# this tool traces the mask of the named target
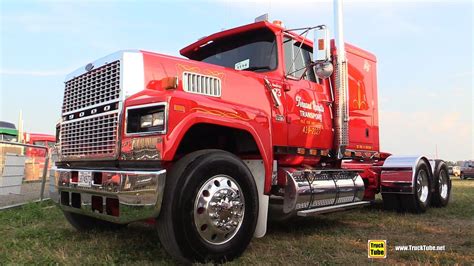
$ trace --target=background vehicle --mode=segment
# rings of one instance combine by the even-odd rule
[[[460,167],[460,177],[461,179],[474,178],[474,162],[472,161],[463,161]]]
[[[26,144],[29,144],[41,146],[45,146],[51,148],[56,144],[56,141],[55,136],[46,134],[30,133],[24,133],[24,135],[23,139]],[[46,153],[45,150],[42,149],[28,148],[25,154],[29,157],[45,157]]]
[[[424,213],[430,206],[443,207],[449,203],[451,184],[446,163],[441,160],[429,160],[426,156],[402,157],[380,151],[379,142],[376,57],[368,51],[343,43],[341,7],[336,5],[337,38],[331,41],[325,25],[291,30],[284,28],[281,22],[260,21],[210,35],[180,50],[185,59],[144,51],[122,51],[90,63],[67,76],[59,137],[60,149],[59,160],[52,172],[51,198],[57,202],[70,223],[77,229],[118,228],[133,221],[155,220],[162,246],[175,258],[184,262],[219,262],[231,260],[243,252],[253,237],[265,236],[268,217],[278,220],[344,210],[369,205],[380,192],[386,209]],[[315,41],[311,42],[305,35],[310,31],[315,31]]]
[[[453,166],[453,175],[457,177],[459,177],[461,173],[461,167],[459,166]]]
[[[18,130],[17,130],[15,125],[12,123],[4,121],[0,121],[0,140],[3,141],[11,141],[16,142],[18,137]]]

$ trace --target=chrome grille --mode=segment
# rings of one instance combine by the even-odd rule
[[[216,77],[203,75],[195,73],[187,72],[183,72],[183,90],[187,92],[205,95],[209,96],[220,97],[221,95],[221,80]]]
[[[113,156],[116,152],[117,143],[118,121],[118,113],[111,113],[113,114],[108,114],[71,122],[63,123],[61,127],[61,134],[60,138],[61,142],[61,153],[62,157],[75,158],[82,158],[94,156],[98,158],[109,157]]]
[[[87,107],[113,101],[119,99],[120,95],[120,61],[116,61],[93,70],[66,82],[62,112],[64,114]]]
[[[65,160],[90,159],[112,159],[116,158],[117,152],[117,147],[119,123],[119,104],[121,95],[120,88],[120,61],[117,60],[92,70],[74,78],[66,82],[65,89],[63,107],[63,122],[60,129],[60,146],[61,158]],[[112,104],[118,107],[109,111],[102,107]]]

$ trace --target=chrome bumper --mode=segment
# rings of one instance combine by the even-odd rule
[[[99,219],[117,223],[125,223],[157,217],[160,211],[166,176],[166,170],[150,171],[125,171],[107,170],[75,169],[64,169],[53,167],[50,172],[50,197],[62,210],[91,216]],[[86,187],[79,185],[77,176],[80,171],[87,171],[92,172],[92,181],[90,185]]]

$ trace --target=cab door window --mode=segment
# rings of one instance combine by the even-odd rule
[[[314,70],[311,66],[306,70],[307,66],[311,64],[313,56],[312,49],[308,46],[295,41],[295,40],[291,38],[285,37],[283,45],[284,49],[285,68],[285,72],[287,76],[292,77],[298,79],[301,77],[303,79],[319,83],[315,75]]]

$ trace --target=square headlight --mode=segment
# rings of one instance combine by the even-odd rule
[[[165,105],[158,105],[154,106],[150,106],[141,108],[139,107],[132,107],[127,109],[127,125],[126,129],[127,133],[149,133],[153,132],[162,133],[165,129]]]
[[[140,117],[140,128],[147,128],[152,126],[152,119],[153,119],[151,114],[146,114],[148,115],[144,115]]]

